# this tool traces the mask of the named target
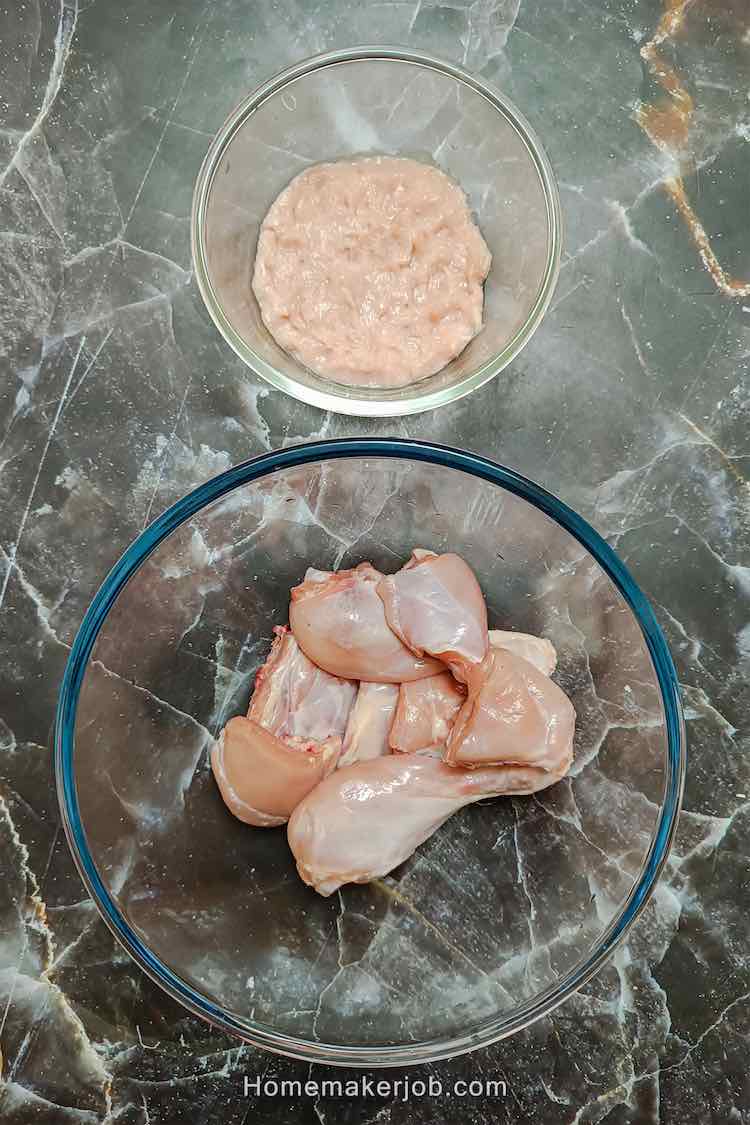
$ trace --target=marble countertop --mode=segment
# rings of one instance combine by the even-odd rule
[[[750,1022],[750,767],[748,733],[750,650],[750,242],[747,201],[750,160],[750,10],[744,0],[376,0],[368,6],[308,0],[19,0],[0,11],[0,293],[0,425],[0,1046],[3,1053],[0,1118],[10,1123],[330,1122],[495,1122],[733,1125],[750,1122],[747,1058]],[[652,601],[671,644],[683,687],[690,751],[685,807],[670,873],[608,971],[549,1017],[507,1043],[420,1071],[443,1079],[501,1077],[509,1088],[502,1100],[365,1098],[351,1102],[245,1096],[243,1077],[307,1078],[309,1067],[239,1046],[186,1014],[160,992],[115,944],[81,886],[60,827],[51,766],[51,728],[60,676],[81,616],[111,563],[157,512],[205,478],[259,451],[312,438],[363,433],[426,437],[482,452],[538,480],[584,514],[615,545]],[[501,87],[527,114],[547,148],[560,182],[566,232],[562,269],[553,304],[534,340],[505,373],[474,395],[435,414],[380,425],[321,413],[269,390],[230,353],[203,310],[190,269],[189,218],[192,184],[212,134],[238,98],[278,68],[310,53],[366,41],[410,44],[461,62]]]

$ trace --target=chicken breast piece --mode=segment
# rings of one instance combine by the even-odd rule
[[[544,638],[528,634],[510,631],[489,630],[489,640],[492,647],[501,648],[523,658],[536,667],[542,673],[549,676],[555,671],[557,660],[557,653],[551,642]]]
[[[281,739],[292,737],[322,741],[332,736],[343,736],[357,693],[357,684],[332,675],[316,666],[299,647],[288,627],[279,626],[274,629],[275,636],[269,657],[256,676],[254,693],[247,716]]]
[[[447,742],[445,761],[450,764],[472,768],[498,763],[527,765],[561,774],[566,773],[572,761],[575,710],[568,697],[551,679],[528,661],[502,648],[491,648],[477,681],[470,689],[467,699],[458,714]]]
[[[466,682],[471,668],[480,665],[488,650],[487,612],[481,589],[473,572],[463,559],[452,553],[440,555],[416,549],[407,564],[398,572],[382,579],[377,589],[385,608],[386,619],[391,628],[418,657],[428,653],[444,662],[461,682]]]
[[[402,684],[399,689],[398,704],[390,733],[390,747],[397,753],[414,753],[426,750],[443,750],[457,714],[467,696],[449,671],[434,676],[415,682]]]
[[[223,799],[229,810],[243,822],[260,827],[278,826],[285,823],[297,805],[336,765],[341,749],[341,738],[337,736],[318,742],[292,737],[284,742],[249,718],[238,716],[229,721],[211,750],[211,767]]]
[[[529,794],[545,788],[558,779],[553,773],[527,766],[494,766],[471,771],[453,768],[433,757],[413,754],[399,754],[376,758],[340,769],[319,784],[296,808],[288,824],[287,835],[301,878],[325,897],[346,883],[364,883],[387,874],[406,859],[456,811],[467,804],[501,794]]]
[[[378,757],[389,753],[389,736],[399,697],[399,686],[395,684],[361,682],[354,705],[350,713],[344,738],[342,754],[339,760],[339,768],[354,762]]]
[[[308,573],[304,582],[292,590],[289,615],[291,629],[299,646],[311,661],[334,676],[371,682],[396,683],[424,678],[442,669],[437,661],[416,656],[389,628],[377,589],[383,576],[367,562],[357,567],[322,576],[322,572]]]

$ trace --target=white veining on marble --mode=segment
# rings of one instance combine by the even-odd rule
[[[673,57],[696,98],[687,156],[657,150],[632,119],[644,90],[640,48],[652,38],[664,11],[656,0],[616,13],[582,0],[551,7],[528,0],[417,0],[365,8],[258,4],[251,11],[236,0],[171,8],[138,2],[126,13],[111,5],[51,0],[12,12],[7,52],[28,60],[28,85],[13,79],[9,126],[0,133],[4,308],[0,349],[10,375],[0,438],[0,601],[7,628],[0,728],[0,851],[16,898],[2,902],[0,956],[4,1059],[0,1114],[59,1122],[180,1121],[231,1102],[238,1119],[257,1110],[241,1096],[242,1073],[305,1077],[308,1068],[239,1048],[169,1006],[108,936],[67,860],[47,774],[49,729],[62,665],[81,615],[108,567],[150,518],[209,475],[265,449],[323,437],[388,433],[467,444],[538,479],[591,518],[632,567],[667,633],[683,685],[691,752],[685,809],[664,881],[614,959],[587,988],[530,1031],[457,1064],[467,1077],[503,1073],[513,1093],[507,1112],[569,1123],[738,1121],[748,1108],[735,1058],[745,1056],[748,1005],[744,862],[748,848],[747,679],[750,580],[748,310],[706,274],[691,232],[664,192],[682,167],[690,200],[724,270],[748,277],[747,245],[737,195],[748,110],[736,61],[748,35],[732,6],[690,5]],[[197,298],[188,253],[190,186],[213,130],[251,85],[309,51],[374,39],[409,42],[485,73],[522,106],[543,138],[561,182],[567,241],[558,293],[537,338],[496,384],[442,412],[380,426],[316,412],[264,388],[216,339]],[[539,836],[511,816],[485,836],[521,925],[497,973],[471,910],[459,956],[449,920],[428,913],[443,887],[461,904],[454,845],[427,849],[401,881],[386,881],[375,917],[348,888],[315,933],[315,970],[291,948],[268,961],[268,979],[254,972],[258,1012],[273,989],[290,983],[283,1013],[292,1034],[313,1020],[321,1038],[331,1033],[338,1006],[383,1002],[392,1013],[394,1035],[408,1036],[420,987],[456,1006],[469,993],[481,1011],[505,1002],[576,943],[577,918],[546,931],[550,891],[535,887]],[[202,785],[201,745],[239,701],[263,652],[212,626],[213,598],[228,561],[216,524],[167,565],[171,582],[184,583],[185,609],[174,624],[175,647],[190,665],[205,669],[204,723],[167,678],[133,686],[125,651],[106,681],[154,717],[183,725],[191,746],[170,761],[166,782],[190,807]],[[656,812],[655,794],[616,784],[617,749],[649,736],[649,717],[594,684],[595,659],[578,680],[590,724],[573,784],[539,799],[532,812],[580,867],[600,921],[636,871],[628,842],[597,810],[615,801],[644,833]],[[328,533],[332,562],[368,548],[372,530],[393,498],[386,488],[340,532],[313,496],[289,503],[304,537]],[[285,501],[279,493],[253,523],[236,511],[238,545],[248,552]],[[138,850],[113,855],[112,891],[126,896],[140,877]],[[583,647],[578,606],[553,620],[574,653]],[[396,1120],[396,1106],[362,1108],[367,1122]],[[400,954],[413,960],[414,982],[393,980]],[[286,885],[283,872],[263,890],[277,909]],[[340,1111],[322,1099],[306,1108],[323,1123]],[[114,788],[137,817],[140,797],[117,780]],[[497,514],[498,549],[505,555],[514,535]],[[442,1104],[446,1120],[461,1120],[468,1106]],[[512,925],[511,910],[498,926],[502,941]]]

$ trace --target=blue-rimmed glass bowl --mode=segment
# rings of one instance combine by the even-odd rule
[[[685,764],[683,731],[674,666],[650,608],[620,560],[584,520],[540,487],[478,456],[407,440],[325,441],[265,455],[223,473],[186,496],[155,521],[123,555],[92,602],[72,649],[60,697],[56,735],[57,778],[66,831],[83,878],[110,928],[149,975],[190,1010],[260,1046],[310,1060],[365,1066],[398,1065],[447,1057],[511,1034],[548,1012],[592,977],[643,908],[667,855],[677,817]],[[570,778],[534,798],[492,800],[456,815],[390,878],[322,899],[298,880],[282,830],[251,830],[224,809],[208,768],[206,747],[227,718],[245,708],[254,671],[268,651],[273,623],[285,621],[289,591],[309,565],[331,569],[369,559],[385,570],[395,569],[413,545],[460,552],[480,576],[493,625],[545,634],[559,649],[559,680],[574,700],[578,716],[575,762]]]

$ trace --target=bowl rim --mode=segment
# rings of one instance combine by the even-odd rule
[[[55,721],[54,752],[57,793],[67,840],[82,879],[109,929],[144,971],[159,986],[192,1013],[258,1047],[309,1062],[368,1068],[409,1065],[450,1058],[506,1038],[547,1015],[588,981],[608,959],[646,905],[667,858],[676,827],[683,792],[686,764],[685,731],[677,676],[667,643],[650,605],[623,562],[587,521],[548,491],[513,470],[478,455],[434,443],[395,438],[324,440],[265,453],[227,470],[191,491],[156,518],[128,547],[110,571],[89,606],[72,645],[62,680]],[[238,488],[280,470],[332,459],[356,457],[398,459],[449,467],[502,487],[545,513],[577,539],[613,582],[631,610],[644,636],[659,684],[664,711],[667,740],[664,793],[649,849],[638,877],[625,902],[595,945],[561,980],[507,1014],[491,1017],[463,1034],[416,1043],[355,1047],[310,1040],[280,1032],[225,1011],[185,982],[148,948],[126,921],[102,879],[88,847],[78,804],[73,760],[77,703],[89,658],[102,625],[123,587],[163,540],[203,508]]]
[[[211,142],[196,179],[192,203],[190,232],[193,269],[204,304],[221,335],[243,362],[274,387],[299,400],[325,410],[357,417],[394,417],[423,412],[458,400],[491,380],[515,358],[535,333],[552,299],[559,273],[562,241],[562,211],[553,168],[535,131],[513,102],[491,84],[458,65],[408,47],[364,45],[327,52],[310,57],[280,71],[245,97],[229,114]],[[301,77],[332,66],[361,61],[389,61],[409,63],[453,77],[487,100],[515,131],[527,151],[541,182],[547,215],[548,255],[536,297],[527,317],[501,351],[450,386],[432,390],[420,389],[420,381],[403,388],[347,388],[346,394],[322,387],[304,385],[267,362],[247,344],[225,313],[211,281],[206,245],[206,216],[211,187],[225,152],[244,121],[265,101]],[[410,386],[414,392],[404,397]]]

